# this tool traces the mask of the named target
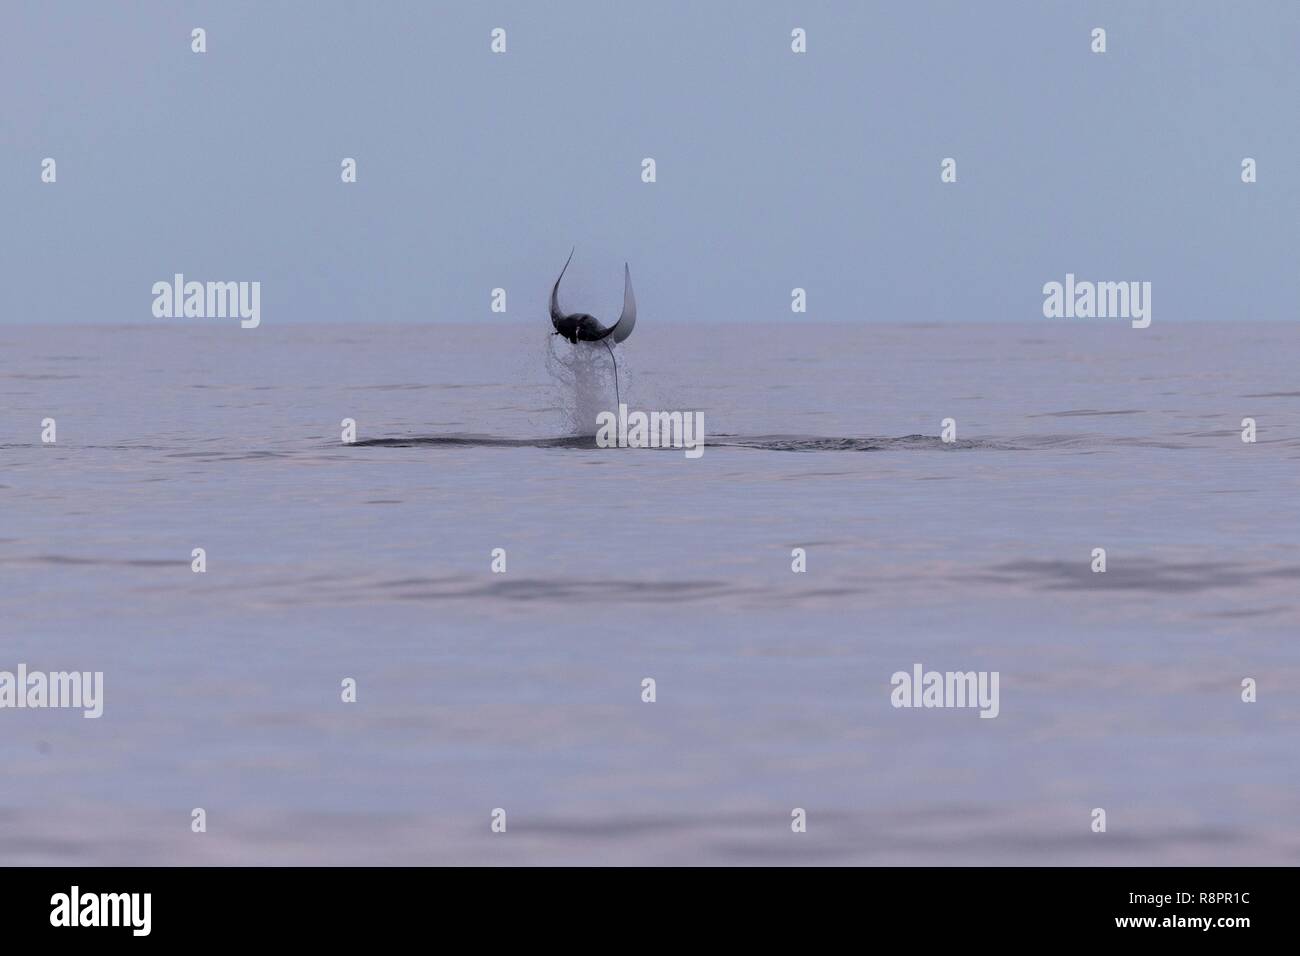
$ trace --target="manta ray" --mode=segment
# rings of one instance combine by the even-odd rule
[[[625,262],[624,302],[622,312],[617,322],[612,327],[606,327],[590,314],[582,313],[565,314],[559,305],[558,296],[559,285],[577,247],[571,253],[553,287],[550,302],[550,317],[555,330],[554,334],[562,336],[575,345],[580,341],[591,342],[602,342],[610,353],[614,366],[616,393],[616,402],[619,398],[617,365],[610,342],[621,343],[630,336],[636,324],[636,305],[630,278],[630,269]]]

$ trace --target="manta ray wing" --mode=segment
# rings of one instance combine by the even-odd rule
[[[607,333],[615,344],[624,341],[633,331],[636,321],[636,305],[630,277],[630,269],[625,262],[625,285],[623,309],[618,321]]]
[[[565,316],[558,303],[558,291],[560,283],[576,249],[576,245],[571,251],[570,255],[554,285],[550,302],[550,314],[553,325],[559,332],[561,323]]]

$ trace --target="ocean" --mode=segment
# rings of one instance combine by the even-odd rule
[[[701,411],[706,450],[596,448],[594,414],[615,404],[607,353],[549,337],[547,323],[263,325],[246,331],[234,321],[178,319],[128,326],[0,325],[0,670],[103,672],[102,717],[72,709],[0,708],[0,864],[1296,864],[1300,858],[1297,466],[1300,462],[1300,326],[1279,323],[1052,320],[1022,324],[665,324],[646,321],[618,353],[620,397],[631,409]],[[894,707],[892,675],[914,668],[1000,675],[997,718],[970,707]],[[356,444],[342,443],[343,419],[356,421]]]

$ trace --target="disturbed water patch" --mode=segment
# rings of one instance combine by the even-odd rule
[[[772,451],[798,452],[839,451],[878,451],[916,449],[949,451],[975,448],[1014,450],[1016,446],[1011,443],[978,439],[946,442],[936,436],[912,435],[896,437],[841,437],[778,435],[749,436],[720,434],[705,442],[706,447],[739,448]],[[349,447],[516,448],[542,448],[599,449],[595,436],[564,436],[548,438],[511,438],[472,434],[446,434],[442,435],[397,437],[369,439],[348,443]]]
[[[1300,580],[1300,566],[1281,566],[1261,567],[1244,563],[1214,562],[1174,562],[1134,556],[1120,568],[1113,565],[1104,573],[1095,573],[1087,562],[1058,560],[1021,560],[996,565],[984,571],[961,575],[963,579],[1003,585],[1027,584],[1044,590],[1107,590],[1153,592],[1167,594],[1188,594],[1228,588],[1248,588],[1269,580],[1291,581]]]

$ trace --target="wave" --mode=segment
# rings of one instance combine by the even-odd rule
[[[842,437],[779,435],[749,436],[722,434],[706,438],[705,448],[736,448],[771,451],[802,452],[837,451],[881,451],[907,449],[952,450],[1009,447],[998,443],[975,440],[946,443],[937,437],[916,434],[898,437]],[[443,434],[439,435],[380,438],[356,441],[352,447],[541,448],[598,449],[595,436],[582,435],[541,438],[513,438],[471,434]],[[680,448],[647,449],[680,452]]]
[[[705,447],[805,453],[820,452],[936,451],[941,452],[994,451],[1074,450],[1085,452],[1111,447],[1141,447],[1176,450],[1198,447],[1192,443],[1179,440],[1088,434],[1022,436],[1014,438],[981,438],[944,442],[939,437],[916,434],[892,437],[845,437],[802,435],[742,435],[724,433],[706,437]],[[553,437],[515,438],[466,433],[378,438],[356,441],[352,447],[523,448],[598,449],[594,435],[570,435]],[[646,450],[681,451],[676,448]]]

